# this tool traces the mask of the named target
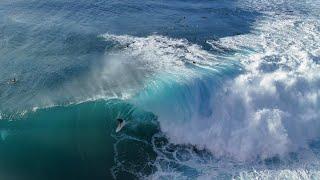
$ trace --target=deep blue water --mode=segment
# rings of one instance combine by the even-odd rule
[[[147,1],[57,0],[1,0],[0,5],[0,179],[16,180],[25,179],[256,179],[319,179],[320,82],[320,43],[319,1],[277,1],[215,0],[188,1],[172,0]],[[115,133],[117,117],[125,119],[127,124],[120,133]],[[9,82],[14,78],[18,79],[16,83]]]
[[[145,36],[157,34],[175,38],[186,38],[191,42],[196,43],[208,48],[205,41],[248,32],[251,26],[259,12],[244,10],[234,7],[234,1],[222,2],[213,2],[207,1],[201,2],[161,1],[125,1],[121,2],[115,1],[29,1],[2,1],[1,6],[1,62],[1,85],[13,76],[17,76],[21,81],[14,90],[8,89],[12,87],[2,86],[1,109],[6,109],[14,106],[27,104],[42,91],[59,88],[61,84],[84,74],[93,66],[98,63],[108,47],[113,46],[97,36],[106,33],[116,34],[120,35],[124,34],[138,36]],[[42,100],[37,100],[30,105],[37,103]],[[16,98],[20,99],[18,104]]]

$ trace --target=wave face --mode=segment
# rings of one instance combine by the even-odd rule
[[[234,1],[193,3],[189,2],[107,2],[46,2],[25,4],[15,0],[11,6],[9,1],[1,1],[0,15],[15,9],[20,13],[6,15],[0,20],[4,25],[0,33],[0,50],[4,58],[0,63],[1,89],[0,94],[0,176],[4,179],[316,179],[320,178],[320,27],[320,2],[268,1],[241,1]],[[120,133],[115,133],[116,118],[124,118],[127,124]],[[18,81],[14,86],[5,80],[11,73],[18,77]],[[49,15],[49,21],[43,22],[40,15]],[[25,61],[20,57],[24,57],[31,62]],[[25,29],[20,33],[16,33],[20,29]]]

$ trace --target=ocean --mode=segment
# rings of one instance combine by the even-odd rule
[[[198,0],[122,0],[0,0],[0,180],[8,180],[135,179],[177,180],[208,179],[234,180],[257,179],[320,179],[320,0],[279,0]],[[120,132],[116,133],[117,118],[125,119],[126,124]]]

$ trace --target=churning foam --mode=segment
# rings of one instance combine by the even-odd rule
[[[317,18],[303,18],[292,16],[271,14],[266,19],[256,22],[254,31],[249,34],[223,38],[218,41],[208,41],[215,49],[217,44],[226,48],[236,50],[233,58],[241,62],[246,69],[245,73],[226,83],[221,87],[221,91],[212,96],[210,106],[205,108],[210,108],[213,112],[208,116],[198,116],[192,117],[179,126],[173,126],[172,120],[160,120],[163,129],[173,142],[191,144],[208,149],[216,155],[230,156],[240,160],[254,159],[258,157],[265,158],[286,154],[297,149],[306,147],[309,141],[319,137],[320,119],[320,48],[319,22]]]
[[[118,51],[112,51],[107,53],[115,55],[113,54],[125,56],[127,63],[133,63],[137,65],[140,71],[155,72],[164,72],[172,74],[172,75],[183,74],[186,76],[194,71],[186,66],[191,63],[195,66],[199,66],[203,68],[209,68],[218,65],[223,62],[221,58],[204,50],[198,45],[190,43],[185,39],[176,39],[163,36],[159,35],[153,35],[146,37],[137,37],[126,35],[121,35],[106,34],[102,35],[107,41],[113,41],[118,43],[122,48]],[[196,76],[196,73],[193,73],[192,76]]]
[[[146,73],[148,78],[153,80],[144,82],[152,86],[152,96],[159,96],[159,98],[153,98],[153,106],[158,108],[147,107],[158,115],[162,131],[166,133],[172,142],[180,144],[190,144],[207,149],[218,156],[228,156],[240,160],[246,160],[258,158],[267,158],[279,155],[284,155],[292,151],[307,147],[309,142],[320,136],[320,77],[320,43],[319,22],[317,18],[308,18],[291,15],[280,15],[276,13],[266,13],[264,17],[257,21],[253,31],[249,34],[223,38],[217,41],[207,41],[216,49],[222,48],[234,50],[233,55],[219,56],[204,50],[200,46],[192,44],[185,40],[173,39],[156,35],[147,37],[119,36],[107,34],[103,36],[108,40],[115,41],[126,48],[120,52],[128,57],[134,57],[132,61],[137,69]],[[244,68],[246,72],[227,82],[220,78],[225,71],[216,67],[222,64],[227,66],[230,59],[240,62]],[[187,65],[193,60],[199,68],[191,68]],[[215,73],[207,75],[198,69],[205,69]],[[151,79],[165,73],[170,75],[161,78]],[[231,69],[237,67],[230,65]],[[143,101],[143,97],[138,99]],[[180,116],[178,114],[188,114]]]
[[[234,180],[244,180],[255,179],[274,180],[287,179],[296,180],[300,180],[319,179],[320,177],[320,171],[314,170],[296,169],[298,170],[283,169],[285,170],[271,170],[257,171],[245,172],[247,171],[242,172],[238,175],[232,178]]]
[[[206,108],[213,112],[208,115],[204,116],[194,111],[190,117],[180,121],[176,119],[167,119],[168,116],[158,112],[161,128],[169,136],[170,140],[176,143],[191,144],[208,149],[217,155],[233,157],[240,160],[244,160],[258,157],[265,158],[284,154],[307,146],[309,141],[319,137],[320,120],[319,122],[320,97],[319,36],[319,27],[317,19],[303,19],[293,16],[275,15],[274,19],[270,17],[258,22],[255,26],[255,30],[250,34],[224,38],[217,42],[208,41],[215,49],[214,43],[226,48],[236,50],[233,58],[241,62],[247,72],[224,84],[219,92],[212,91],[210,102]],[[134,54],[144,60],[143,64],[148,64],[146,68],[157,72],[161,70],[179,75],[186,74],[191,77],[195,75],[197,71],[191,71],[184,66],[183,60],[197,60],[198,64],[203,63],[209,66],[213,67],[219,58],[183,40],[177,41],[159,36],[153,36],[145,38],[136,38],[128,36],[118,36],[106,35],[105,38],[116,39],[123,44],[130,43],[127,47],[132,48],[129,54]],[[190,85],[190,91],[199,91],[195,95],[201,96],[202,92],[193,88],[214,88],[209,85],[194,85]],[[191,109],[199,109],[201,102],[189,101],[183,101]],[[170,114],[178,113],[175,108],[171,108]],[[172,102],[181,101],[179,98],[167,100]],[[201,52],[196,55],[189,52]],[[189,96],[184,98],[194,98]]]

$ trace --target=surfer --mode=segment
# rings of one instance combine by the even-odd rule
[[[9,83],[14,84],[17,82],[17,79],[15,77],[9,81],[8,84],[11,84]]]
[[[125,123],[126,122],[122,119],[119,118],[117,119],[118,123],[116,130],[116,132],[118,132],[124,127]]]
[[[118,121],[118,125],[122,124],[124,121],[123,119],[118,118],[117,121]]]

